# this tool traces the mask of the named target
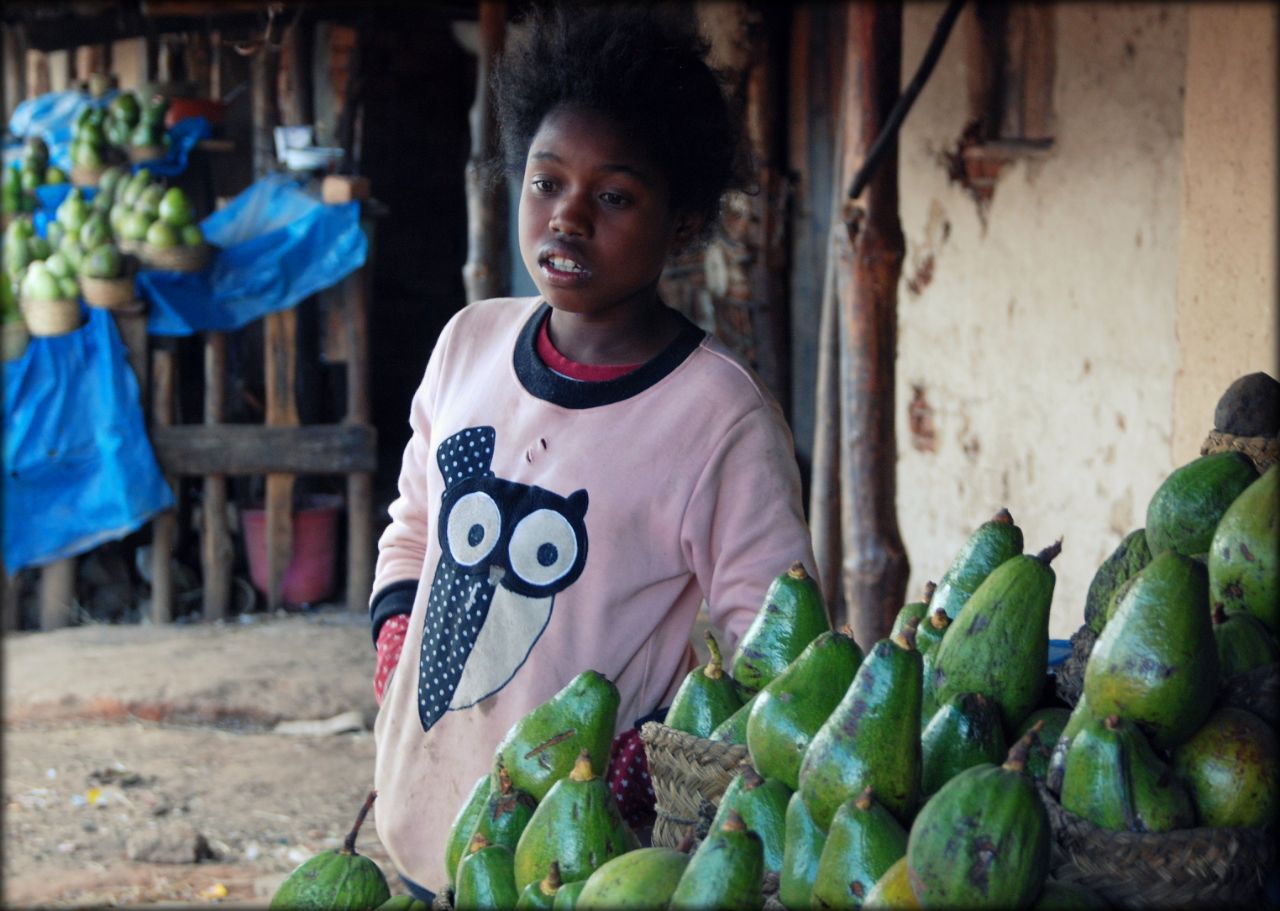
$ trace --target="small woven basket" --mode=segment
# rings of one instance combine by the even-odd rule
[[[45,337],[62,335],[77,330],[81,324],[81,311],[78,299],[60,299],[56,300],[24,300],[19,303],[30,335]]]
[[[3,361],[9,361],[16,360],[22,356],[29,341],[30,333],[25,321],[8,321],[0,325],[0,337],[2,341]]]
[[[1208,435],[1201,447],[1201,456],[1224,451],[1239,451],[1252,461],[1260,474],[1280,460],[1280,438],[1272,436],[1244,437],[1213,430]]]
[[[1224,680],[1219,697],[1219,704],[1249,711],[1275,727],[1280,727],[1280,664],[1271,663],[1245,673],[1233,675]]]
[[[137,146],[130,145],[126,150],[129,161],[134,164],[138,164],[165,158],[167,153],[166,147],[159,145]]]
[[[1268,829],[1220,828],[1201,827],[1157,833],[1119,832],[1103,829],[1068,811],[1041,784],[1038,788],[1052,827],[1051,875],[1057,880],[1085,886],[1116,907],[1133,908],[1250,907],[1260,902],[1265,879],[1277,860],[1272,834]]]
[[[134,277],[131,273],[117,278],[98,278],[87,276],[79,276],[78,281],[83,299],[88,305],[110,310],[130,309],[136,299]]]
[[[740,764],[749,757],[746,746],[729,744],[697,737],[656,722],[647,722],[641,728],[640,736],[645,748],[650,777],[654,788],[656,816],[652,836],[653,846],[677,847],[688,833],[700,839],[713,816],[726,787],[737,773]]]
[[[200,272],[209,265],[213,255],[213,247],[207,243],[196,246],[178,246],[167,248],[159,248],[143,243],[129,251],[138,257],[144,268],[180,272]]]
[[[73,164],[69,175],[72,185],[78,187],[96,187],[106,169],[105,166],[101,168],[87,168],[83,166]]]

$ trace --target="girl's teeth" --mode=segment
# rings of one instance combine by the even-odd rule
[[[571,260],[565,258],[552,256],[549,260],[549,265],[558,271],[571,272],[578,272],[583,271],[581,266],[577,263]]]

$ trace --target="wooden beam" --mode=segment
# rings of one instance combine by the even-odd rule
[[[273,427],[297,427],[299,423],[296,389],[297,351],[297,307],[270,313],[264,320],[265,350],[266,423]],[[293,493],[296,476],[292,473],[276,471],[267,474],[265,499],[268,575],[268,607],[273,610],[283,604],[282,586],[284,575],[292,558],[293,544]]]
[[[175,507],[158,514],[152,521],[152,538],[151,618],[156,624],[172,621],[175,598],[171,561],[177,530],[176,518],[178,489],[171,472],[165,472],[167,481],[175,494]],[[174,350],[169,344],[156,347],[152,361],[152,436],[173,425],[176,383],[176,359]]]
[[[843,224],[834,230],[843,369],[841,373],[842,411],[841,445],[843,584],[855,639],[865,648],[886,635],[904,599],[909,566],[896,519],[896,447],[894,431],[897,289],[905,247],[898,211],[898,150],[895,143],[871,177],[862,200],[848,203]],[[847,178],[865,158],[896,103],[900,86],[903,11],[900,4],[853,4],[848,7],[845,88],[853,107],[845,119],[844,155]]]
[[[65,558],[43,566],[41,570],[40,587],[40,630],[49,630],[61,628],[71,625],[73,608],[75,601],[75,582],[77,562],[75,558]]]
[[[280,123],[277,93],[277,80],[279,56],[260,47],[252,56],[250,83],[251,102],[253,174],[256,179],[276,170],[274,130]]]
[[[201,555],[203,583],[203,620],[210,621],[225,619],[231,601],[233,548],[227,517],[228,501],[228,488],[225,474],[211,472],[204,475],[203,485]],[[225,410],[226,357],[227,343],[226,334],[219,332],[209,332],[205,337],[204,358],[205,402],[204,409],[205,426],[217,429],[222,422]]]
[[[345,424],[312,425],[297,427],[279,427],[254,424],[189,424],[152,428],[152,443],[159,463],[166,474],[189,476],[216,474],[231,476],[248,476],[278,473],[294,475],[335,475],[358,471],[373,471],[376,467],[376,433],[371,427]]]
[[[505,183],[489,180],[485,172],[486,163],[492,159],[497,150],[498,137],[493,99],[490,90],[491,73],[505,42],[506,4],[500,0],[480,0],[476,87],[470,114],[471,149],[465,172],[468,221],[468,258],[462,271],[468,302],[500,296],[508,292],[510,285],[508,246],[508,197]]]

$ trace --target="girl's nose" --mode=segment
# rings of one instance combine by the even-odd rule
[[[554,233],[569,236],[589,236],[590,230],[590,220],[584,204],[573,195],[566,195],[559,202],[552,213],[549,226]]]

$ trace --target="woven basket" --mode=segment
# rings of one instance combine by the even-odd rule
[[[31,335],[45,337],[62,335],[77,330],[81,324],[81,311],[78,299],[61,299],[59,300],[21,301],[20,306],[28,329]]]
[[[86,276],[79,276],[78,281],[82,296],[87,305],[110,310],[129,309],[136,299],[134,278],[132,273],[114,278],[98,278]]]
[[[1057,880],[1086,886],[1114,906],[1128,908],[1257,907],[1267,875],[1277,861],[1272,834],[1268,829],[1219,828],[1202,827],[1158,833],[1116,832],[1099,827],[1068,811],[1041,785],[1038,789],[1049,816],[1053,834],[1051,874]]]
[[[208,243],[197,246],[177,246],[169,248],[158,248],[144,243],[129,251],[135,254],[145,268],[179,272],[198,272],[207,267],[212,259],[213,249]]]
[[[1089,626],[1083,624],[1070,638],[1071,654],[1059,665],[1053,669],[1055,681],[1055,689],[1059,697],[1071,707],[1075,707],[1083,688],[1084,673],[1090,654],[1098,636]]]
[[[129,161],[134,164],[138,164],[165,158],[168,150],[163,146],[137,146],[129,145],[126,150]]]
[[[19,359],[24,353],[30,338],[30,333],[25,322],[21,321],[9,321],[0,325],[0,337],[2,341],[3,361],[10,361]]]
[[[1201,456],[1224,451],[1239,451],[1252,461],[1260,474],[1280,460],[1280,439],[1274,436],[1244,437],[1213,430],[1209,433],[1201,447]]]
[[[1224,681],[1219,696],[1219,704],[1249,711],[1276,727],[1280,727],[1280,664],[1272,663],[1248,672],[1231,676]]]
[[[699,839],[705,834],[726,787],[737,773],[739,765],[749,756],[745,745],[733,745],[696,737],[656,722],[646,722],[641,729],[640,736],[645,748],[650,777],[654,788],[656,817],[652,837],[654,846],[677,847],[688,833]]]

